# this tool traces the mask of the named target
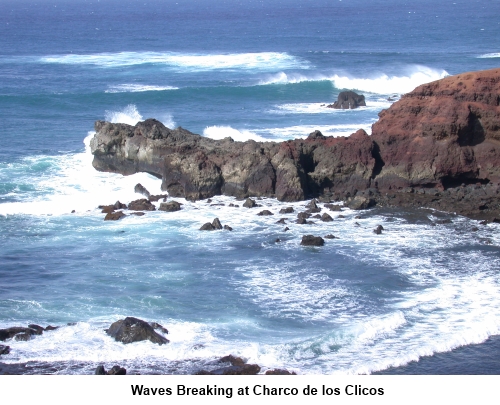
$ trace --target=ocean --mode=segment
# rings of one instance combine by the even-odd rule
[[[416,210],[377,208],[359,212],[348,209],[331,213],[334,222],[299,225],[292,222],[296,214],[279,215],[281,207],[303,210],[307,201],[285,204],[268,197],[257,202],[275,215],[264,217],[231,197],[215,196],[212,202],[175,199],[183,204],[179,212],[156,211],[107,222],[98,206],[143,198],[133,190],[139,182],[153,194],[160,194],[160,180],[145,173],[125,176],[93,170],[89,144],[96,119],[132,124],[154,117],[170,128],[180,127],[214,139],[281,141],[306,137],[317,128],[326,136],[346,136],[363,127],[368,134],[380,111],[417,86],[452,74],[498,67],[500,60],[500,3],[488,0],[413,1],[385,0],[270,0],[266,1],[182,0],[0,0],[0,117],[2,125],[0,156],[0,328],[34,324],[61,326],[29,341],[7,341],[12,353],[0,357],[2,364],[30,363],[33,367],[25,373],[92,374],[98,365],[123,365],[132,374],[190,374],[214,364],[215,360],[231,353],[266,369],[281,368],[301,374],[500,374],[499,358],[500,312],[500,224],[481,225],[468,218],[424,208]],[[145,341],[124,346],[103,332],[113,322],[128,315],[165,325],[170,343],[160,346]],[[352,110],[326,109],[343,89],[365,94],[367,106]],[[336,235],[321,247],[299,246],[303,234]],[[198,228],[217,217],[234,231],[201,232]],[[378,224],[385,228],[381,236],[372,231]],[[276,220],[286,216],[288,231]]]

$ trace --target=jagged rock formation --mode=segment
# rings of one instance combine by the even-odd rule
[[[195,200],[222,194],[242,198],[250,196],[274,196],[281,201],[298,201],[314,195],[347,200],[358,197],[354,203],[367,200],[369,204],[430,206],[478,217],[500,215],[499,185],[500,177],[500,69],[465,73],[420,86],[380,113],[380,120],[373,125],[371,136],[360,130],[348,137],[325,137],[317,130],[306,138],[283,142],[235,142],[230,138],[215,140],[202,137],[180,128],[172,130],[152,118],[133,126],[96,121],[96,134],[91,142],[94,167],[99,170],[130,174],[142,171],[148,172],[162,179],[162,189],[168,191],[170,195]]]
[[[353,109],[357,108],[361,106],[366,106],[365,98],[364,95],[360,95],[352,91],[344,91],[339,93],[337,101],[332,104],[328,105],[327,108],[342,109]]]
[[[279,143],[271,142],[235,142],[230,138],[214,140],[197,135],[181,128],[171,130],[155,119],[149,119],[134,126],[99,121],[95,123],[96,134],[91,141],[91,149],[94,156],[93,165],[97,170],[115,172],[127,175],[139,172],[147,172],[162,179],[162,190],[166,190],[172,197],[184,197],[191,200],[202,199],[222,194],[241,198],[251,196],[274,196],[281,201],[301,201],[311,194],[324,193],[325,189],[331,190],[352,191],[369,187],[372,173],[376,163],[372,151],[373,145],[368,135],[362,129],[349,137],[332,138],[323,136],[318,130],[314,132],[305,140],[296,140]]]

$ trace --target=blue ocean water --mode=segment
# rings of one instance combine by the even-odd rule
[[[96,119],[133,124],[149,117],[210,137],[280,141],[305,136],[317,128],[326,135],[345,136],[362,127],[369,133],[381,110],[418,85],[461,72],[499,67],[500,3],[483,0],[428,1],[364,0],[318,1],[123,1],[1,0],[0,5],[0,116],[2,124],[0,159],[0,328],[31,323],[61,325],[76,322],[27,342],[9,341],[13,352],[1,360],[9,364],[29,361],[59,364],[59,373],[91,373],[96,364],[123,364],[140,373],[163,372],[189,373],[214,359],[232,353],[268,368],[281,367],[303,374],[369,374],[423,359],[420,372],[435,373],[426,356],[446,362],[446,353],[483,342],[500,333],[500,240],[498,224],[482,226],[466,218],[424,209],[414,211],[375,209],[360,214],[346,209],[330,223],[319,222],[307,228],[292,223],[287,233],[276,222],[282,204],[270,198],[259,201],[276,215],[258,218],[255,211],[227,206],[235,199],[217,196],[212,203],[186,201],[178,213],[152,212],[142,217],[129,216],[117,222],[104,222],[97,205],[141,198],[132,191],[138,181],[153,193],[160,193],[160,181],[144,173],[127,177],[94,171],[88,146]],[[125,346],[111,340],[102,330],[125,315],[162,323],[169,329],[171,344],[159,347],[145,342]],[[325,108],[344,88],[364,93],[368,107],[343,112]],[[299,244],[302,234],[337,235],[322,248],[303,248]],[[217,217],[235,231],[200,233],[200,225]],[[452,367],[458,374],[478,373],[478,369],[455,361]],[[384,235],[375,235],[371,230],[382,223]],[[299,211],[306,202],[289,204]]]

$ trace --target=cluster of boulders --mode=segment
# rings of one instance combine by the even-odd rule
[[[134,188],[135,192],[144,195],[146,198],[139,199],[132,201],[127,205],[118,201],[110,205],[99,205],[98,208],[101,209],[101,212],[106,214],[104,220],[118,220],[126,216],[128,216],[121,210],[125,209],[129,211],[129,215],[142,216],[148,211],[155,211],[156,207],[153,203],[162,199],[164,201],[160,203],[158,210],[169,212],[179,211],[182,204],[174,200],[167,201],[168,196],[166,194],[156,195],[151,195],[149,191],[139,183]]]
[[[319,199],[313,199],[305,205],[305,210],[297,213],[297,219],[293,222],[300,225],[306,224],[310,225],[315,223],[312,219],[317,219],[323,222],[332,222],[334,219],[327,213],[320,214],[322,210]],[[326,239],[336,239],[337,237],[332,234],[328,234],[323,237],[308,234],[303,236],[300,244],[303,246],[323,246]],[[358,196],[350,201],[347,205],[350,209],[359,210],[366,209],[372,206],[372,201],[370,197]],[[208,231],[225,229],[226,230],[232,230],[231,226],[225,225],[223,227],[218,217],[211,222],[208,222],[202,225],[200,230],[208,230]],[[324,204],[324,208],[334,212],[341,212],[343,206],[330,203],[328,199],[323,199]],[[262,205],[257,203],[255,199],[247,198],[243,206],[247,208],[262,207]],[[291,206],[280,208],[279,214],[285,215],[295,213],[295,209]],[[272,216],[276,214],[265,208],[265,210],[258,211],[257,216]],[[384,229],[380,224],[372,231],[379,236]],[[289,219],[285,217],[275,222],[278,224],[286,224]],[[340,213],[337,218],[341,219],[346,217]],[[283,242],[280,238],[276,238],[275,243]],[[291,228],[285,227],[283,231],[289,231]],[[360,226],[359,222],[355,222],[354,226]],[[209,198],[206,203],[210,203],[213,201]],[[225,205],[223,204],[210,204],[213,205]],[[230,206],[238,206],[231,203]],[[362,217],[356,216],[357,220]]]
[[[228,225],[224,225],[223,227],[219,219],[220,218],[215,218],[212,222],[208,222],[201,226],[200,230],[210,231],[217,230],[226,230],[231,231],[234,229]]]
[[[45,328],[35,324],[29,324],[28,327],[12,327],[4,329],[0,329],[0,341],[5,341],[9,339],[13,339],[17,341],[26,341],[30,340],[37,335],[42,335],[44,331],[51,331],[59,328],[58,327],[49,325]],[[2,354],[7,354],[6,352]]]

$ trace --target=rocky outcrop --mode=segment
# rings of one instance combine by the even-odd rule
[[[323,238],[319,236],[309,235],[303,235],[302,239],[300,244],[304,246],[323,246],[324,244],[324,240]]]
[[[283,142],[235,142],[231,139],[215,140],[199,136],[181,128],[173,130],[167,128],[159,121],[149,119],[134,126],[97,121],[95,125],[96,134],[91,141],[91,148],[94,156],[93,165],[97,170],[115,172],[128,175],[138,172],[147,172],[162,179],[162,189],[174,197],[184,197],[190,200],[202,199],[222,194],[242,198],[250,196],[274,196],[281,201],[296,201],[305,199],[310,194],[320,194],[331,190],[352,191],[369,187],[375,163],[370,137],[362,130],[349,137],[326,138],[317,130],[306,139]]]
[[[327,106],[328,108],[341,109],[353,109],[357,108],[361,106],[366,106],[365,98],[364,95],[360,95],[352,91],[344,91],[339,93],[337,101]]]
[[[333,200],[345,200],[353,209],[366,209],[373,205],[428,206],[480,218],[500,217],[500,69],[465,73],[420,86],[380,113],[380,119],[373,125],[370,137],[362,129],[348,137],[326,137],[316,130],[306,138],[282,142],[235,142],[230,138],[215,141],[179,128],[172,130],[152,118],[133,126],[96,121],[96,134],[91,142],[94,167],[99,170],[129,174],[145,171],[162,179],[162,189],[168,191],[170,195],[195,200],[221,194],[243,198],[251,196],[274,196],[281,201],[298,201],[314,196],[325,196]]]
[[[115,340],[126,344],[146,340],[148,340],[154,343],[161,345],[169,342],[169,340],[156,332],[153,326],[142,320],[132,317],[127,317],[127,318],[114,322],[105,333],[114,338]]]
[[[227,363],[231,364],[228,366],[209,371],[205,370],[198,371],[195,375],[255,375],[259,373],[262,368],[256,364],[247,364],[242,358],[233,356],[234,355],[229,355],[222,358],[217,362],[222,363]]]

